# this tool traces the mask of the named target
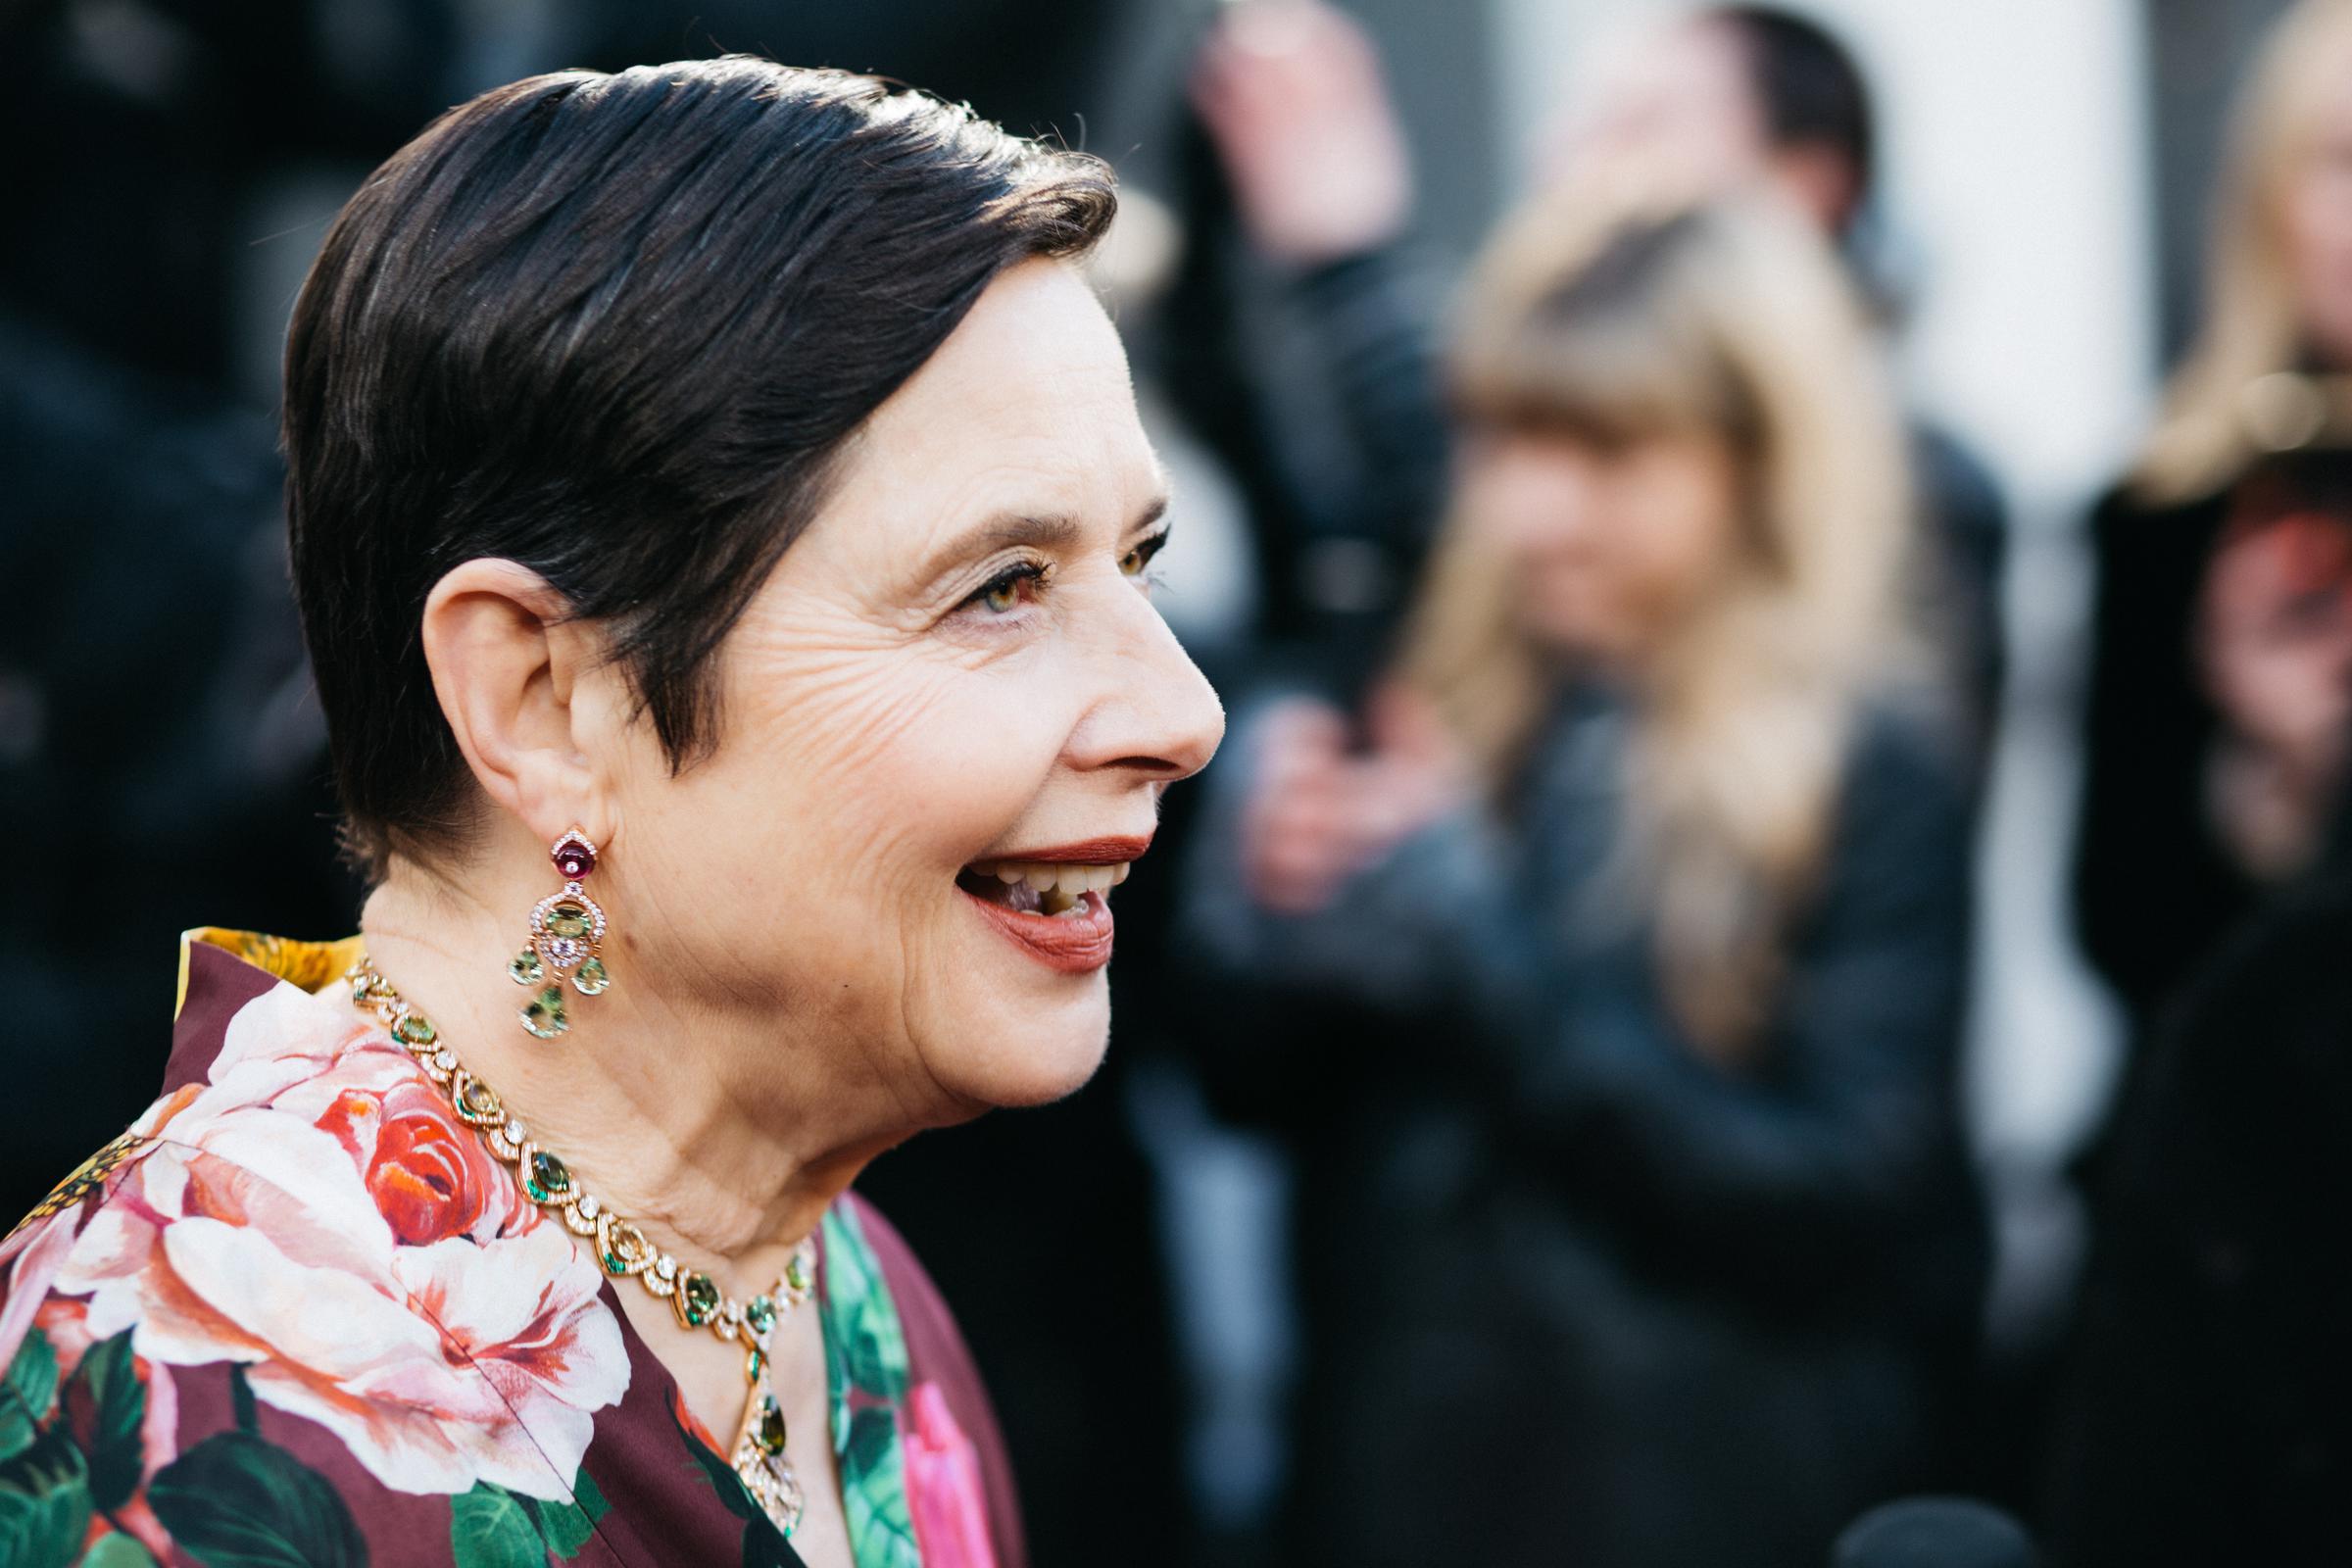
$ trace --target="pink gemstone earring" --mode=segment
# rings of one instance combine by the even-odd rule
[[[584,883],[597,864],[598,850],[576,825],[555,842],[549,856],[565,882],[562,890],[542,900],[530,912],[528,945],[509,963],[509,976],[518,985],[536,989],[536,995],[519,1012],[522,1027],[535,1038],[552,1041],[569,1029],[564,987],[566,976],[572,989],[585,998],[600,995],[612,983],[600,953],[608,927],[606,912],[585,893]]]

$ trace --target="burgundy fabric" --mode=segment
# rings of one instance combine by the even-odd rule
[[[193,940],[187,944],[187,987],[174,1026],[161,1093],[167,1096],[184,1086],[203,1083],[224,1044],[226,1028],[236,1011],[284,981],[224,949]]]
[[[854,1193],[849,1198],[884,1274],[901,1321],[913,1377],[939,1385],[956,1421],[977,1451],[987,1489],[986,1502],[999,1568],[1028,1568],[1028,1557],[1014,1476],[991,1399],[953,1313],[906,1241],[870,1203]]]
[[[713,1490],[681,1444],[683,1396],[673,1376],[642,1339],[608,1278],[599,1292],[618,1325],[630,1365],[629,1385],[616,1410],[602,1412],[584,1465],[610,1506],[597,1528],[620,1560],[633,1564],[737,1563],[745,1559],[745,1522],[713,1504]],[[769,1547],[794,1566],[802,1561],[789,1545],[771,1542]],[[638,1526],[653,1526],[651,1540]]]

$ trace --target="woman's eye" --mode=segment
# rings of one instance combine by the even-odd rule
[[[1146,574],[1153,558],[1157,555],[1164,544],[1166,535],[1163,533],[1143,541],[1121,558],[1119,565],[1123,574],[1133,577],[1139,577]]]
[[[1023,564],[1007,569],[973,593],[966,601],[966,606],[977,606],[996,615],[1009,614],[1034,598],[1035,588],[1045,577],[1045,568],[1035,564]]]

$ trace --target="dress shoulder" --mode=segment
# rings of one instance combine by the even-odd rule
[[[509,1562],[522,1531],[566,1561],[611,1561],[592,1528],[598,1498],[581,1466],[598,1412],[621,1399],[630,1364],[596,1266],[531,1205],[405,1053],[335,1001],[278,984],[231,1009],[199,1076],[178,1083],[0,1243],[0,1515],[28,1519],[9,1565],[236,1559],[240,1541],[274,1561]]]

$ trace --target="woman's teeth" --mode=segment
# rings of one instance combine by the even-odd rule
[[[1021,882],[1042,893],[1057,890],[1073,896],[1090,891],[1103,891],[1127,878],[1129,863],[1098,864],[1052,862],[1004,861],[978,865],[977,869],[1008,885]]]
[[[1003,900],[1015,908],[1056,915],[1078,908],[1087,893],[1103,893],[1128,877],[1130,862],[1103,864],[1008,860],[977,863],[967,869],[984,886],[991,880],[1000,885]]]

